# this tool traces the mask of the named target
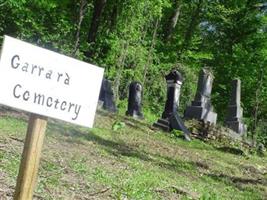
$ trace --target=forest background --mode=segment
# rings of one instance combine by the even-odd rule
[[[242,103],[245,121],[248,126],[248,135],[267,145],[267,0],[59,0],[0,0],[0,45],[5,34],[16,37],[40,46],[68,55],[105,68],[105,77],[113,81],[113,86],[116,102],[121,111],[125,112],[127,104],[128,86],[132,80],[141,82],[144,88],[143,99],[143,107],[146,118],[150,121],[155,121],[162,112],[166,96],[166,85],[164,77],[171,69],[175,68],[179,70],[184,78],[182,87],[179,111],[182,116],[185,107],[193,100],[196,89],[199,70],[204,67],[210,68],[215,75],[212,94],[212,102],[219,118],[219,123],[223,123],[226,113],[231,90],[231,79],[240,78],[242,82]]]

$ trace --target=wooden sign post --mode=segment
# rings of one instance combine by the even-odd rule
[[[38,171],[41,153],[42,148],[46,129],[47,121],[46,117],[40,116],[35,114],[31,114],[29,121],[26,138],[25,140],[24,147],[18,176],[17,178],[17,182],[15,191],[14,200],[31,200],[33,196],[33,192],[35,187]]]
[[[0,104],[23,110],[35,114],[31,114],[24,146],[14,198],[16,200],[32,200],[34,188],[36,182],[42,147],[47,123],[46,118],[50,117],[83,126],[92,127],[94,122],[94,118],[104,71],[102,68],[47,50],[5,35],[2,47],[0,63]]]

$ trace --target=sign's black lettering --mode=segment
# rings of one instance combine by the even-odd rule
[[[17,55],[16,55],[12,57],[11,62],[11,67],[15,69],[17,69],[20,65],[19,60],[20,62],[20,57]]]
[[[69,105],[68,112],[70,112],[72,107],[73,106],[75,105],[71,103]]]
[[[13,69],[17,69],[20,70],[25,73],[30,73],[28,74],[34,75],[38,77],[50,80],[53,80],[59,83],[61,83],[65,85],[69,85],[70,83],[70,77],[68,73],[64,72],[53,72],[53,70],[49,69],[46,68],[48,67],[37,65],[39,64],[33,63],[29,63],[29,62],[24,60],[18,55],[14,55],[11,59],[11,66]],[[53,75],[54,73],[54,77]]]
[[[32,75],[37,67],[38,69],[37,65],[33,65],[32,63],[32,68],[31,73]]]
[[[63,112],[66,108],[66,104],[67,105],[66,101],[63,101],[61,104],[60,108]]]
[[[25,62],[22,68],[23,73],[24,72],[28,72],[28,67],[30,65],[26,62]]]
[[[41,72],[44,71],[44,68],[39,66],[38,69],[39,67],[39,76],[41,76]]]
[[[75,114],[75,117],[72,117],[72,120],[76,120],[79,114],[81,107],[81,105],[77,105],[76,103],[75,108],[75,112],[74,110]]]
[[[61,76],[63,76],[63,74],[62,73],[58,73],[57,83],[58,82],[59,82]]]
[[[46,79],[51,79],[52,74],[52,70],[49,70],[46,74],[45,78],[46,76]]]
[[[69,73],[64,73],[66,74],[66,78],[64,82],[66,84],[64,85],[69,85],[70,78],[68,74]]]
[[[18,84],[14,87],[13,92],[13,94],[15,98],[20,98],[21,95],[17,95],[17,88],[21,88],[22,86],[19,84]]]
[[[46,107],[52,109],[57,110],[68,113],[71,115],[70,117],[73,121],[77,119],[79,115],[81,109],[81,105],[80,105],[70,102],[49,96],[48,97],[44,94],[36,93],[38,92],[33,92],[22,87],[22,85],[18,84],[14,86],[13,91],[13,96],[17,99],[27,102],[35,104],[39,106]]]
[[[47,100],[46,104],[47,104],[48,107],[52,107],[53,104],[52,103],[53,100],[52,97],[48,97]]]
[[[38,103],[39,104],[44,105],[44,97],[45,99],[44,95],[36,94],[35,92],[34,99],[34,103]]]
[[[23,100],[28,101],[30,97],[30,95],[29,91],[25,91],[23,94]]]
[[[55,107],[53,108],[57,109],[57,104],[58,106],[59,100],[57,98],[55,101]]]

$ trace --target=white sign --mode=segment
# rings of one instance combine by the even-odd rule
[[[88,127],[92,127],[104,71],[102,68],[47,50],[13,38],[5,36],[0,59],[0,104],[6,105],[34,113],[58,119]]]

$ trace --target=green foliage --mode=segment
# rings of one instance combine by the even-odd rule
[[[200,200],[220,200],[223,198],[220,198],[217,194],[213,193],[209,194],[211,193],[205,193],[201,196]]]
[[[92,42],[87,41],[94,15],[98,11],[96,3],[102,1],[64,0],[60,1],[52,0],[29,1],[23,0],[0,1],[0,42],[5,34],[14,36],[44,47],[93,63],[105,68],[105,76],[113,81],[115,97],[121,111],[125,108],[128,94],[128,87],[131,81],[140,81],[144,87],[143,101],[145,113],[149,113],[148,116],[159,116],[163,109],[166,96],[166,85],[164,77],[172,68],[177,68],[182,74],[184,78],[181,94],[179,112],[183,113],[186,106],[191,102],[195,95],[198,72],[202,67],[209,66],[214,72],[215,78],[213,86],[212,101],[221,122],[225,116],[230,94],[230,80],[239,76],[242,82],[242,100],[244,111],[244,116],[252,122],[248,130],[255,135],[258,121],[267,119],[267,33],[267,20],[266,1],[262,0],[237,0],[221,1],[199,0],[192,1],[184,0],[175,1],[167,0],[117,0],[105,1],[103,8],[99,14],[99,18],[95,21],[98,25],[95,31],[96,39]],[[261,141],[265,140],[267,134],[262,131],[257,134]],[[78,41],[76,54],[74,56],[74,48]],[[82,10],[80,9],[83,2],[87,2]]]
[[[0,160],[1,160],[0,164],[0,168],[4,168],[6,170],[10,177],[16,177],[16,176],[18,173],[18,166],[20,162],[20,157],[19,153],[6,152],[2,152],[1,150],[0,155]]]
[[[173,137],[177,137],[180,138],[184,135],[182,131],[177,130],[173,129],[171,132],[171,134]]]
[[[112,130],[115,131],[117,131],[125,127],[125,123],[120,121],[115,121],[112,126]]]
[[[255,133],[256,136],[258,141],[264,145],[266,148],[267,146],[267,136],[266,131],[267,129],[267,125],[265,121],[259,121],[256,128]]]

